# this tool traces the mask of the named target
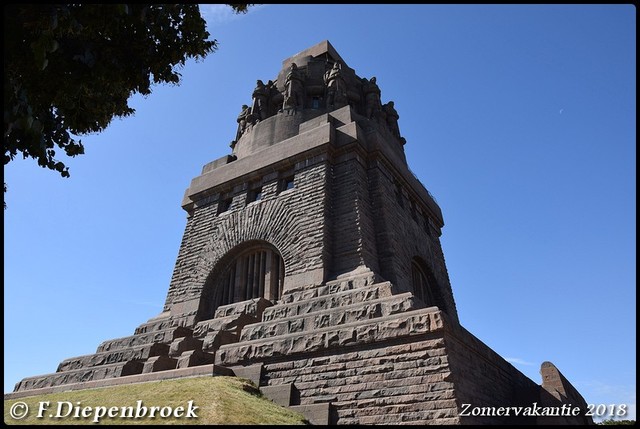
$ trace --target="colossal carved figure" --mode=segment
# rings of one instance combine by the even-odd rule
[[[252,118],[251,111],[250,107],[246,105],[242,105],[241,112],[237,118],[238,128],[235,141],[237,142],[245,131]]]
[[[258,120],[263,120],[267,118],[268,114],[268,104],[270,93],[270,88],[266,85],[260,80],[257,80],[257,85],[253,92],[253,101],[252,105],[251,110],[252,115]]]
[[[363,90],[365,97],[366,110],[365,113],[366,117],[370,119],[377,119],[382,111],[381,98],[381,92],[376,82],[376,77],[372,77],[368,82],[366,78],[362,78],[363,86]]]
[[[324,78],[327,88],[327,108],[339,108],[344,106],[347,104],[346,83],[341,72],[341,65],[339,62],[335,62],[332,68],[325,73]]]
[[[285,110],[297,110],[298,108],[302,109],[304,106],[304,90],[303,77],[301,72],[297,67],[295,63],[291,63],[289,70],[286,76],[285,85],[285,90],[283,108]]]
[[[392,134],[397,137],[401,139],[398,123],[399,115],[394,107],[394,103],[395,102],[391,101],[382,106],[382,110],[385,114],[387,124]]]

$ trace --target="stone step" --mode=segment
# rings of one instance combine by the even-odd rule
[[[67,359],[61,362],[58,367],[57,372],[64,372],[118,363],[130,361],[144,361],[150,357],[162,355],[167,355],[170,345],[154,343],[130,348],[104,352],[94,354],[75,357]]]
[[[96,353],[126,349],[133,347],[151,344],[154,343],[169,344],[175,339],[183,337],[188,337],[192,335],[192,330],[185,327],[173,327],[162,330],[142,333],[105,341],[98,346]]]
[[[168,356],[171,358],[177,358],[181,356],[184,352],[197,350],[202,351],[203,341],[192,337],[185,337],[183,338],[178,338],[172,342],[169,348]]]
[[[377,283],[388,283],[381,281],[376,281],[375,275],[369,271],[361,274],[346,276],[345,278],[329,281],[322,285],[310,288],[306,287],[299,289],[290,290],[286,291],[280,299],[278,303],[286,304],[332,294],[371,286]]]
[[[363,300],[346,305],[336,306],[326,309],[322,309],[308,313],[265,321],[246,326],[241,332],[240,341],[248,341],[263,338],[269,338],[282,335],[314,331],[332,326],[336,326],[374,318],[387,316],[412,310],[417,307],[414,303],[414,297],[412,293],[408,292],[402,294],[387,296],[380,298]],[[319,298],[325,303],[332,302],[326,298]],[[313,305],[308,308],[317,308]],[[357,295],[351,293],[350,297]],[[303,306],[304,302],[298,305]]]
[[[237,337],[244,326],[251,323],[255,323],[261,321],[257,317],[245,314],[239,314],[228,316],[215,318],[201,321],[197,323],[193,330],[193,338],[202,339],[213,333],[228,332]]]
[[[54,373],[26,378],[20,381],[16,386],[14,390],[16,392],[50,387],[74,383],[80,383],[95,380],[99,380],[138,374],[142,373],[144,365],[143,361],[134,361],[120,362],[112,364]]]
[[[112,352],[155,343],[170,345],[174,340],[193,336],[203,338],[209,331],[235,331],[235,340],[245,324],[259,321],[264,309],[274,304],[263,298],[253,299],[218,307],[215,313],[215,318],[207,321],[199,322],[193,330],[180,326],[171,326],[168,316],[164,315],[151,319],[136,329],[134,335],[119,338],[105,341],[98,346],[96,353]]]
[[[392,296],[392,286],[390,282],[383,282],[367,286],[333,292],[329,294],[323,293],[319,295],[300,298],[293,302],[287,302],[290,300],[281,300],[280,304],[267,308],[262,315],[262,321],[265,322],[280,319],[286,319],[303,314],[308,314],[314,312],[327,310],[356,303],[369,301],[385,297]],[[326,288],[326,286],[315,289]]]
[[[170,317],[170,312],[167,311],[155,317],[150,319],[135,329],[134,334],[140,334],[153,332],[168,329],[174,327],[173,322]]]
[[[208,364],[213,364],[215,359],[213,354],[203,352],[201,349],[194,349],[185,351],[177,358],[177,362],[176,367],[178,369],[191,367],[200,366]]]
[[[199,322],[194,329],[194,338],[202,341],[200,349],[208,353],[214,353],[220,345],[237,342],[241,331],[245,326],[260,321],[255,316],[246,314],[236,314],[231,316],[211,319]]]
[[[256,298],[248,300],[234,303],[220,306],[215,310],[214,318],[220,318],[243,314],[256,317],[259,320],[264,310],[268,307],[273,305],[272,302],[264,298]]]
[[[294,355],[300,353],[310,353],[323,350],[363,345],[417,335],[423,335],[442,330],[444,326],[444,315],[436,306],[408,311],[401,314],[394,314],[373,319],[368,319],[337,326],[331,326],[313,331],[307,331],[300,333],[287,334],[270,338],[263,338],[235,343],[221,346],[216,353],[216,364],[226,366],[243,365],[258,360],[262,360]]]
[[[176,369],[177,365],[177,359],[162,355],[151,357],[145,361],[142,373],[145,374],[155,372],[163,371],[172,370]]]
[[[95,379],[91,381],[74,383],[63,384],[52,387],[46,387],[31,389],[22,389],[18,390],[20,383],[16,384],[16,389],[11,393],[5,393],[5,400],[13,400],[30,396],[81,390],[137,383],[192,377],[230,376],[234,376],[233,371],[225,367],[216,366],[211,363],[197,366],[181,367],[174,370],[169,370],[142,374],[124,375],[120,377],[101,379]],[[41,378],[46,376],[37,376],[30,379]],[[59,374],[51,374],[51,376],[55,376]]]

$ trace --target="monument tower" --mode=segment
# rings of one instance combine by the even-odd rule
[[[181,205],[187,213],[186,227],[162,313],[139,326],[131,336],[102,342],[95,354],[66,359],[54,374],[26,378],[17,384],[13,395],[39,393],[138,381],[219,373],[251,378],[269,398],[305,412],[312,421],[324,423],[539,423],[538,417],[464,415],[464,403],[479,407],[584,404],[584,400],[549,361],[542,365],[543,386],[535,384],[460,325],[439,238],[444,224],[439,205],[408,168],[402,137],[393,101],[384,103],[375,77],[360,78],[326,40],[285,60],[275,80],[257,81],[250,103],[242,106],[230,154],[205,165],[186,191]],[[570,418],[558,417],[555,422],[582,423],[588,418],[578,416]]]

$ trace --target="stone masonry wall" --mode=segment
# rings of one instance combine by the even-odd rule
[[[429,222],[426,210],[385,163],[380,160],[372,160],[368,171],[369,187],[371,195],[373,215],[375,222],[377,246],[379,250],[380,272],[385,279],[391,281],[402,291],[412,291],[411,262],[414,257],[418,256],[426,263],[433,274],[439,286],[441,295],[446,307],[444,311],[454,320],[459,320],[439,238],[440,232],[433,222]],[[402,204],[398,202],[396,184],[400,184]],[[411,199],[415,200],[415,213],[412,213]]]
[[[366,163],[355,151],[337,158],[332,167],[332,181],[331,186],[332,194],[330,215],[332,219],[332,271],[334,275],[338,275],[354,271],[356,269],[365,267],[374,272],[378,272],[378,260],[375,242],[375,233],[367,182]]]
[[[473,407],[487,407],[530,406],[539,399],[539,386],[519,371],[477,338],[460,326],[451,326],[452,335],[448,335],[446,344],[452,373],[452,380],[456,387],[456,395],[460,404],[469,404]],[[537,424],[535,417],[516,418],[512,416],[472,416],[460,418],[464,424],[495,424],[503,425],[513,423]]]
[[[280,174],[276,173],[263,177],[263,199],[246,205],[250,182],[239,182],[232,191],[233,201],[229,211],[218,215],[218,205],[221,201],[221,193],[193,210],[189,218],[172,277],[164,311],[171,310],[172,316],[194,314],[205,283],[215,265],[229,250],[248,240],[264,240],[274,245],[280,252],[285,264],[286,273],[285,288],[288,280],[296,279],[300,282],[305,282],[305,276],[310,284],[320,284],[324,279],[322,273],[325,267],[327,218],[325,214],[327,179],[329,167],[325,154],[295,164],[295,188],[278,193]]]
[[[498,425],[551,423],[553,418],[521,416],[463,416],[464,404],[470,404],[472,408],[529,407],[541,404],[540,387],[466,330],[442,315],[443,325],[430,327],[427,333],[378,341],[368,345],[355,345],[264,360],[262,383],[271,386],[293,384],[297,393],[295,402],[304,405],[330,403],[334,411],[330,421],[335,424],[491,424]],[[569,419],[564,423],[575,424],[584,422],[579,418]],[[559,406],[562,402],[558,401],[544,405]]]
[[[264,368],[269,385],[275,385],[293,382],[300,393],[300,405],[331,402],[334,412],[332,424],[360,424],[423,423],[427,420],[435,424],[459,424],[454,386],[450,379],[450,372],[443,338],[432,335],[404,344],[398,341],[380,343],[367,347],[352,347],[341,352],[335,351],[302,357],[296,360],[266,364]]]

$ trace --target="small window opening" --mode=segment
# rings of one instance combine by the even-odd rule
[[[293,175],[282,179],[280,189],[281,192],[291,189],[295,188],[294,177]]]
[[[259,187],[249,191],[247,195],[247,203],[249,203],[261,200],[263,196],[262,191],[262,187]]]
[[[404,203],[402,193],[402,187],[399,182],[395,182],[395,187],[396,199],[399,206],[404,208]]]
[[[218,214],[224,213],[230,209],[232,201],[232,198],[228,198],[220,201],[218,207]]]

